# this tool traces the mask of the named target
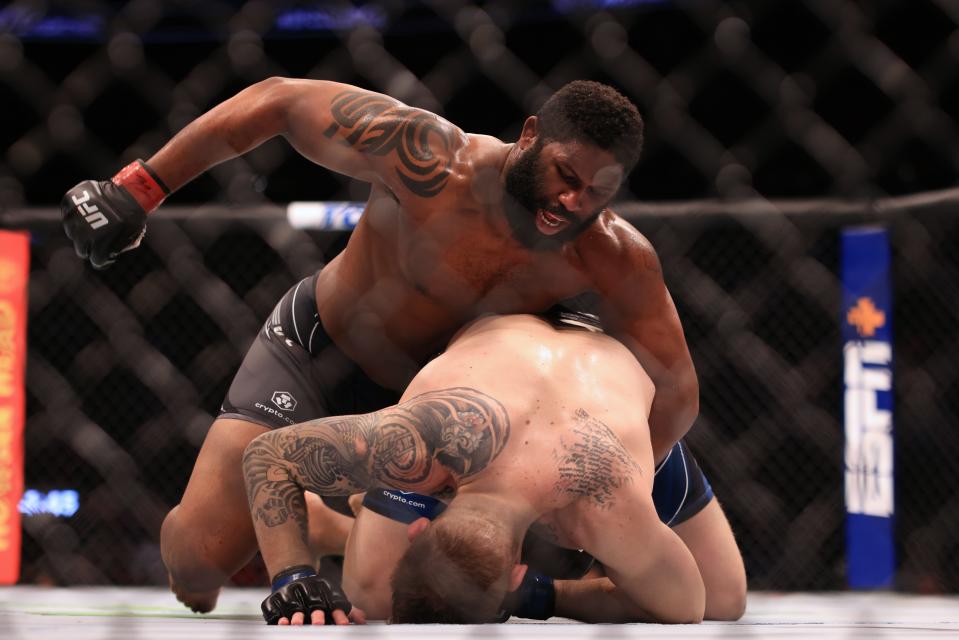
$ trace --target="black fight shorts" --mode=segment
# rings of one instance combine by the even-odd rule
[[[240,419],[275,428],[329,416],[368,413],[398,403],[401,393],[380,386],[369,379],[359,366],[342,353],[326,333],[320,321],[315,300],[315,287],[318,273],[299,282],[284,295],[256,337],[229,389],[218,417]]]

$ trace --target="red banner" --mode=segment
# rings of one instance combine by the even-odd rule
[[[27,285],[29,273],[29,236],[25,233],[0,231],[0,584],[14,584],[19,579],[21,543],[21,530],[18,506],[23,490],[23,434],[25,403],[24,377],[26,357]]]

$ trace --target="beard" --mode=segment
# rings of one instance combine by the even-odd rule
[[[541,138],[519,156],[505,175],[504,214],[515,239],[528,249],[539,251],[548,251],[557,250],[580,235],[598,216],[603,209],[598,210],[585,220],[580,221],[560,204],[550,205],[549,200],[543,194],[541,177],[544,172],[540,166],[540,158],[543,142]],[[555,234],[547,235],[540,232],[536,225],[537,210],[544,210],[554,215],[571,221],[567,227]]]

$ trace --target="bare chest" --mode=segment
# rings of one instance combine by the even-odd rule
[[[588,286],[587,278],[562,252],[534,252],[517,245],[512,239],[493,236],[482,224],[467,219],[463,225],[416,225],[401,235],[397,253],[400,269],[412,288],[433,302],[453,310],[469,310],[474,313],[510,313],[539,311],[559,300],[575,295]]]

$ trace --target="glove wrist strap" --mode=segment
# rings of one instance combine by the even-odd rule
[[[294,581],[303,578],[316,576],[317,574],[313,567],[309,565],[296,565],[280,572],[274,576],[271,582],[271,588],[273,593]]]
[[[117,186],[123,188],[133,197],[146,213],[150,213],[161,204],[170,191],[155,172],[144,162],[138,159],[123,168],[111,180]]]
[[[546,620],[554,615],[556,595],[554,581],[551,577],[529,570],[520,588],[522,600],[514,615],[525,618],[542,620]]]

